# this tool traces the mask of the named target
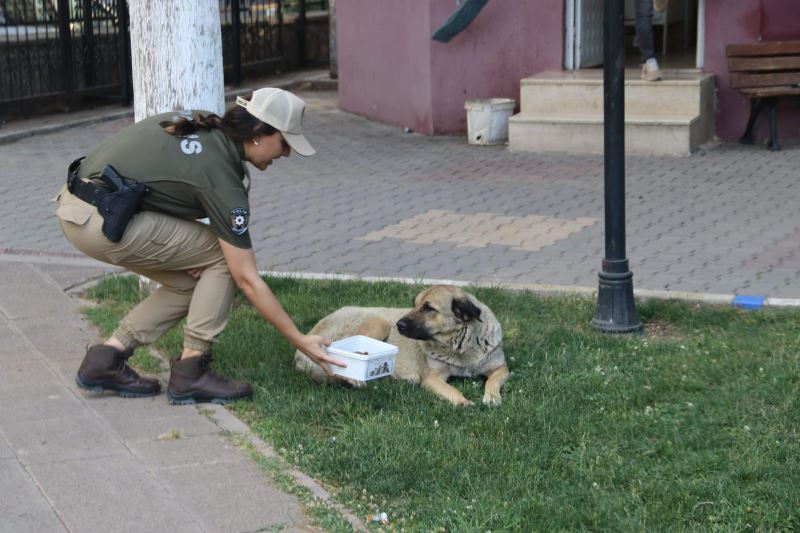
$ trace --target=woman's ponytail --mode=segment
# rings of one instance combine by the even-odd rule
[[[178,121],[162,121],[160,125],[166,133],[174,136],[183,137],[194,133],[199,129],[203,129],[208,130],[218,128],[222,129],[223,119],[215,114],[204,115],[199,114],[197,118],[192,120],[182,116]]]
[[[183,117],[176,121],[161,121],[160,125],[166,133],[180,138],[194,133],[200,129],[209,130],[218,129],[233,140],[241,142],[252,139],[261,135],[271,135],[278,130],[258,119],[241,106],[233,106],[221,117],[213,113],[206,115],[199,114],[196,119],[190,119]],[[245,95],[247,100],[253,95]]]

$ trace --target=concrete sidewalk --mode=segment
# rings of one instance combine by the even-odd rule
[[[251,441],[247,428],[221,406],[203,405],[204,415],[196,406],[170,406],[162,394],[153,398],[126,400],[114,395],[87,394],[76,387],[73,379],[86,345],[97,341],[97,332],[83,320],[74,302],[62,289],[88,274],[69,266],[0,262],[0,393],[0,532],[82,532],[145,531],[194,532],[315,531],[296,497],[276,489],[247,455],[221,433],[225,431],[239,432]],[[326,494],[309,479],[299,479],[322,498]],[[177,431],[180,439],[163,437]]]

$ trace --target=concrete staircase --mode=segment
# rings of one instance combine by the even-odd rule
[[[593,153],[603,153],[603,74],[601,69],[574,71],[549,71],[521,80],[521,112],[509,119],[509,149],[513,151]],[[711,139],[714,134],[714,75],[692,70],[662,71],[665,78],[658,82],[646,82],[640,79],[639,70],[625,70],[625,145],[627,154],[686,156],[697,150],[698,146]]]

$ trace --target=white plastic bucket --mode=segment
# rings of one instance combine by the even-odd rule
[[[504,144],[508,139],[508,120],[513,113],[515,106],[515,100],[506,98],[493,98],[491,99],[474,99],[465,101],[465,109],[467,113],[467,131],[469,144],[478,145]]]

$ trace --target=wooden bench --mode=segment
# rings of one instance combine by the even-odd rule
[[[777,41],[727,45],[726,52],[731,79],[731,86],[750,100],[751,108],[746,130],[739,141],[744,144],[754,143],[753,127],[762,109],[766,107],[769,113],[770,141],[767,148],[778,151],[776,107],[780,97],[800,97],[800,41]]]

